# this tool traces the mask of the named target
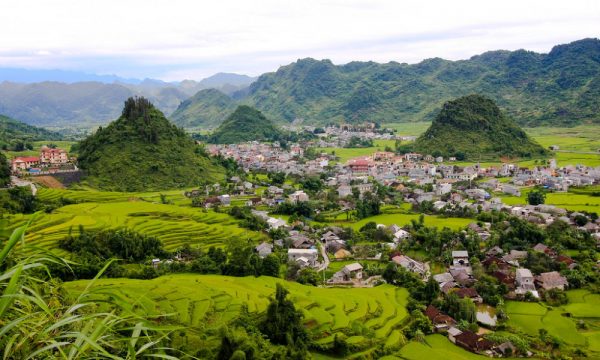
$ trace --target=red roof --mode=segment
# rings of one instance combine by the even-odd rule
[[[26,162],[39,162],[39,157],[15,157],[17,158],[13,159],[13,162],[21,161]]]

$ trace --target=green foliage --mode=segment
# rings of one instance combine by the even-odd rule
[[[278,140],[282,137],[282,133],[276,128],[274,124],[259,111],[249,106],[241,105],[216,129],[209,139],[209,142],[215,143],[228,144],[250,141],[273,141]]]
[[[560,124],[572,125],[590,120],[596,123],[600,121],[600,110],[596,100],[600,93],[600,65],[597,60],[600,52],[600,39],[584,39],[567,44],[556,46],[547,55],[522,50],[512,51],[490,51],[467,60],[451,61],[438,58],[425,60],[413,65],[396,63],[352,62],[344,65],[336,66],[329,60],[302,59],[292,64],[281,67],[275,72],[263,74],[249,87],[248,93],[240,102],[254,106],[272,119],[283,119],[289,122],[301,117],[317,124],[371,121],[375,119],[382,123],[431,120],[443,103],[456,97],[476,93],[484,94],[496,101],[514,118],[522,125]],[[202,109],[211,109],[211,104],[200,104]]]
[[[371,216],[379,215],[381,213],[380,206],[380,202],[379,198],[375,195],[369,192],[364,194],[363,199],[356,201],[356,215],[357,219],[367,218]]]
[[[288,292],[279,282],[276,286],[275,297],[271,300],[267,308],[266,316],[261,326],[261,330],[273,343],[283,345],[292,346],[300,352],[306,352],[305,344],[308,339],[308,335],[302,323],[303,316],[301,311],[296,310],[294,303],[287,298]]]
[[[407,146],[415,151],[428,154],[438,151],[444,156],[452,156],[471,159],[488,158],[496,159],[500,156],[519,157],[530,157],[546,155],[546,150],[529,138],[513,121],[503,114],[493,101],[488,98],[478,95],[469,95],[446,103],[433,121],[429,129],[417,139],[415,143]]]
[[[5,155],[1,152],[0,153],[0,188],[5,186],[9,184],[10,182],[10,177],[11,171],[10,166],[8,160]]]
[[[36,211],[41,207],[40,203],[32,193],[30,186],[19,186],[0,191],[0,213],[4,212],[13,213],[19,213],[30,214]]]
[[[0,115],[0,149],[5,150],[23,151],[27,148],[32,148],[31,143],[32,141],[41,140],[61,140],[61,135],[60,134],[41,128],[29,125],[24,123],[2,115]]]
[[[216,127],[225,119],[227,115],[232,113],[235,109],[235,102],[230,97],[218,90],[214,89],[206,89],[198,91],[193,97],[187,99],[181,103],[173,114],[169,118],[177,125],[185,128],[204,127]]]
[[[64,358],[69,359],[92,358],[133,359],[141,357],[167,357],[165,352],[170,329],[153,324],[145,317],[130,311],[130,304],[122,302],[110,289],[103,289],[104,294],[108,296],[103,306],[110,308],[109,312],[102,309],[94,296],[97,290],[94,286],[95,281],[102,275],[110,263],[106,264],[90,282],[76,296],[68,296],[60,282],[48,277],[48,266],[67,266],[67,261],[49,254],[29,251],[26,257],[14,246],[23,239],[28,224],[15,230],[0,252],[0,334],[0,345],[4,359]]]
[[[81,168],[88,173],[87,181],[101,188],[125,191],[156,190],[197,185],[202,182],[218,180],[223,177],[224,170],[196,151],[198,147],[184,132],[173,125],[145,98],[131,98],[126,101],[121,117],[105,128],[99,128],[96,133],[88,137],[80,143],[78,160]]]
[[[533,205],[537,205],[544,204],[546,195],[544,191],[540,189],[534,189],[527,194],[527,200],[528,204]]]

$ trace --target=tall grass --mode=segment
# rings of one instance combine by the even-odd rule
[[[24,242],[24,235],[34,216],[28,223],[15,229],[0,251],[0,353],[3,359],[79,359],[83,358],[120,359],[153,358],[176,359],[173,351],[167,347],[169,343],[169,334],[176,329],[165,326],[157,326],[146,319],[128,310],[128,306],[117,296],[112,294],[100,303],[94,284],[110,264],[106,264],[93,280],[76,296],[67,296],[60,282],[50,276],[49,266],[69,266],[69,261],[53,256],[46,251],[29,247]],[[20,241],[22,246],[14,248]]]

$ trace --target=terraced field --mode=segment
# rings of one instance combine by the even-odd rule
[[[600,357],[600,295],[590,293],[586,290],[571,290],[566,293],[570,301],[567,305],[556,307],[549,307],[536,303],[529,303],[509,301],[505,306],[509,317],[508,325],[530,335],[536,336],[541,328],[547,329],[549,334],[557,337],[570,346],[586,349],[597,357]],[[588,326],[586,330],[578,329],[576,325],[580,320]]]
[[[178,274],[150,280],[116,279],[103,279],[98,281],[96,287],[100,290],[116,292],[137,311],[154,316],[162,314],[173,314],[173,320],[190,328],[189,334],[201,329],[209,330],[220,326],[236,318],[243,303],[247,303],[250,313],[259,313],[265,310],[278,282],[284,284],[296,306],[303,311],[305,324],[316,341],[322,344],[328,344],[333,341],[335,334],[342,332],[349,336],[348,341],[359,348],[367,350],[379,344],[390,346],[398,345],[402,338],[395,329],[402,326],[408,315],[405,307],[408,295],[408,290],[386,285],[373,288],[344,289],[340,288],[317,288],[268,277],[250,277],[240,278],[212,275]],[[75,293],[86,285],[87,281],[77,281],[64,284],[68,290]]]
[[[112,228],[126,227],[147,235],[154,236],[162,241],[166,250],[174,250],[186,244],[201,248],[224,245],[227,239],[234,237],[254,239],[258,241],[262,235],[239,227],[235,219],[226,214],[203,210],[195,208],[141,201],[123,201],[116,196],[113,202],[100,203],[96,202],[87,202],[64,206],[49,214],[41,214],[28,230],[26,241],[39,246],[51,249],[56,249],[57,241],[65,236],[71,231],[78,233],[80,224],[86,230],[98,230]],[[0,234],[0,238],[7,237],[12,230],[29,219],[28,215],[16,215],[0,220],[0,228],[4,228]]]

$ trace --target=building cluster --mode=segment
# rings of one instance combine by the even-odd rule
[[[42,171],[42,168],[54,168],[63,166],[69,164],[70,162],[67,151],[63,149],[55,148],[50,148],[47,146],[42,146],[40,152],[40,156],[19,157],[15,157],[11,162],[12,171],[15,173],[25,172],[34,173]]]

